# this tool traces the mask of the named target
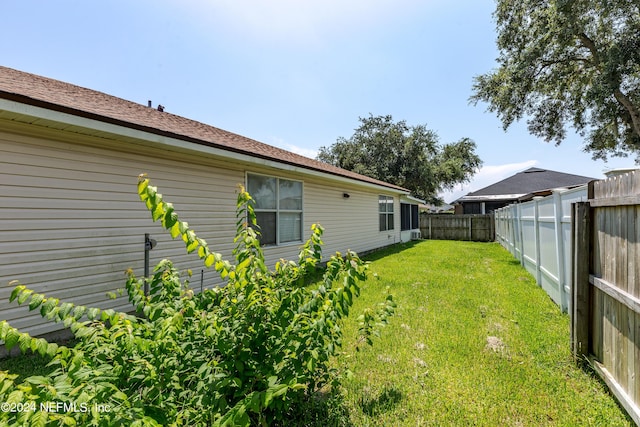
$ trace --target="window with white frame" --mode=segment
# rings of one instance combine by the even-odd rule
[[[265,175],[247,174],[247,190],[256,202],[254,208],[258,225],[261,233],[260,240],[263,245],[277,245],[290,242],[298,242],[302,240],[303,194],[302,182],[284,179]]]
[[[381,195],[379,198],[379,230],[381,231],[394,230],[394,201],[393,197],[389,196],[385,196]]]

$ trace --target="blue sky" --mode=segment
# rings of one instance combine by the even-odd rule
[[[581,139],[575,134],[558,147],[528,135],[525,123],[516,123],[505,133],[497,117],[481,106],[468,105],[473,77],[496,67],[495,28],[492,16],[494,0],[329,0],[317,1],[293,0],[115,0],[100,2],[81,0],[11,0],[3,3],[3,23],[0,27],[0,54],[2,65],[91,88],[135,102],[161,104],[170,112],[312,157],[319,147],[331,145],[339,137],[351,137],[360,117],[388,114],[411,125],[424,124],[439,134],[441,143],[453,142],[467,136],[475,141],[484,164],[471,183],[442,194],[447,202],[532,166],[600,178],[607,169],[633,166],[634,158],[595,161],[583,151]]]

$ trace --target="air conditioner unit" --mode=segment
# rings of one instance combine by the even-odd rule
[[[421,232],[419,231],[412,231],[411,234],[411,240],[416,240],[421,239]]]

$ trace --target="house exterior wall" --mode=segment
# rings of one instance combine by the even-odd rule
[[[517,200],[513,199],[513,200],[486,201],[472,202],[463,202],[456,206],[455,214],[486,214],[491,213],[496,210],[515,202]]]
[[[131,307],[125,297],[109,300],[105,293],[124,287],[126,269],[131,268],[141,277],[144,270],[144,234],[149,233],[159,243],[150,254],[150,268],[164,258],[171,258],[180,270],[192,269],[191,286],[199,291],[202,265],[194,254],[186,254],[182,240],[173,241],[158,223],[153,223],[148,212],[136,195],[137,174],[146,173],[183,219],[215,250],[230,260],[235,228],[235,207],[237,183],[245,183],[247,171],[303,181],[304,223],[303,239],[307,239],[312,222],[325,226],[325,259],[334,252],[348,249],[363,252],[398,242],[400,235],[399,196],[390,191],[347,183],[259,165],[249,165],[210,156],[199,156],[179,151],[170,152],[138,144],[0,121],[0,267],[0,318],[8,320],[13,326],[36,336],[63,328],[8,300],[12,287],[5,284],[16,279],[35,291],[77,304],[128,311]],[[378,232],[378,195],[395,196],[395,230]],[[264,249],[270,267],[280,258],[297,259],[300,242]],[[204,288],[221,284],[214,270],[203,270]]]

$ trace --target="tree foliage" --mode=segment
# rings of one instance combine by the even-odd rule
[[[565,139],[567,126],[573,126],[585,140],[585,151],[591,152],[594,157],[606,159],[609,155],[622,156],[640,153],[640,4],[634,0],[554,0],[550,1],[528,0],[517,1],[499,0],[494,15],[497,25],[498,68],[486,74],[476,77],[471,98],[472,103],[487,102],[489,111],[497,113],[506,129],[515,121],[527,117],[529,131],[536,136],[559,143]]]
[[[482,162],[475,152],[476,145],[470,138],[464,138],[454,143],[441,145],[437,134],[424,125],[410,126],[404,121],[394,122],[392,116],[371,116],[367,118],[359,118],[360,125],[349,139],[341,137],[330,147],[321,147],[317,158],[322,161],[364,175],[409,189],[413,195],[431,202],[441,202],[436,195],[439,191],[452,188],[457,184],[469,181]]]
[[[284,424],[293,417],[292,408],[319,387],[336,377],[329,360],[338,353],[342,338],[341,323],[358,295],[368,267],[355,253],[336,254],[328,261],[320,285],[312,289],[305,286],[305,278],[321,261],[322,227],[314,225],[310,239],[301,248],[297,262],[281,260],[271,272],[265,264],[257,233],[251,195],[240,188],[238,199],[235,262],[226,261],[177,216],[173,206],[142,176],[137,191],[156,222],[160,221],[173,237],[184,241],[187,252],[197,254],[206,266],[213,268],[226,280],[226,286],[195,294],[170,260],[160,261],[151,279],[138,278],[129,270],[125,289],[137,315],[80,306],[36,293],[20,284],[14,288],[10,299],[68,327],[78,341],[74,347],[60,346],[18,331],[4,320],[0,321],[0,338],[9,350],[16,345],[24,352],[32,351],[51,358],[54,370],[50,375],[29,377],[16,384],[17,375],[0,370],[0,426],[28,425],[235,426]],[[360,318],[361,341],[368,342],[395,309],[389,294],[379,305],[366,311]],[[144,293],[144,284],[149,283],[149,296]]]

